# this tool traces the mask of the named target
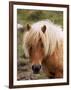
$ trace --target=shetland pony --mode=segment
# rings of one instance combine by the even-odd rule
[[[23,38],[23,44],[24,52],[26,56],[27,57],[29,58],[31,62],[33,74],[34,73],[36,74],[40,72],[41,67],[43,67],[43,71],[45,72],[49,79],[50,78],[62,78],[63,76],[63,32],[61,27],[55,24],[48,20],[43,20],[45,21],[40,21],[35,23],[31,25],[27,24],[27,28],[25,29],[28,30],[24,33]]]

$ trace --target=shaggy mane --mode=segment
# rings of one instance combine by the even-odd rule
[[[31,29],[28,31],[27,30],[23,36],[23,45],[24,51],[27,57],[28,55],[29,57],[28,51],[29,47],[35,44],[36,45],[40,37],[42,41],[42,42],[44,46],[45,57],[48,53],[49,55],[53,53],[56,47],[56,44],[58,44],[58,48],[61,44],[62,43],[63,43],[62,39],[63,41],[63,32],[61,27],[55,24],[48,20],[45,21],[40,21],[31,25]],[[46,25],[46,30],[44,34],[41,29],[44,25]]]

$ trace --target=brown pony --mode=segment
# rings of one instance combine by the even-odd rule
[[[43,71],[47,74],[48,78],[62,78],[63,76],[63,32],[61,27],[57,25],[54,24],[48,20],[46,21],[40,21],[31,25],[31,27],[28,23],[27,26],[27,31],[24,33],[23,38],[23,44],[24,52],[27,58],[28,56],[30,60],[32,65],[32,69],[33,73],[39,73],[41,68],[42,67],[43,67]]]

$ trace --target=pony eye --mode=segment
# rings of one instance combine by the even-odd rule
[[[32,47],[30,47],[30,50],[32,50]]]
[[[42,49],[44,47],[42,42],[41,45]]]
[[[29,47],[29,54],[31,57],[32,48],[33,47]]]

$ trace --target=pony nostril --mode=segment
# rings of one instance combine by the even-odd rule
[[[41,65],[32,65],[32,67],[33,73],[37,73],[35,74],[39,73],[40,69],[41,69]]]

